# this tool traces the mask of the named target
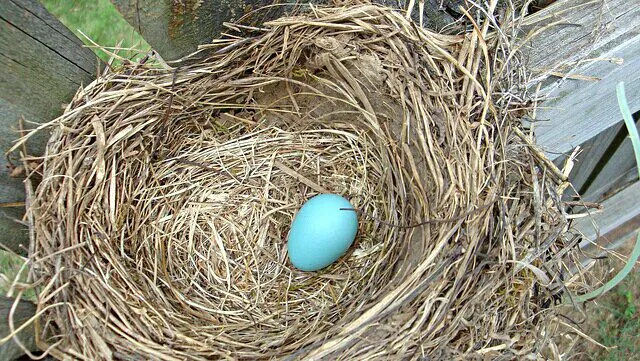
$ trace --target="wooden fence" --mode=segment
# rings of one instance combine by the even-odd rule
[[[614,91],[616,82],[625,80],[631,111],[637,114],[640,104],[640,0],[558,0],[548,7],[528,17],[522,27],[523,51],[529,69],[535,76],[530,87],[550,96],[531,122],[537,141],[557,164],[561,164],[577,145],[582,148],[570,178],[585,200],[604,203],[605,211],[595,216],[600,228],[599,234],[586,220],[579,224],[588,240],[608,239],[614,243],[640,227],[640,187],[629,140],[624,130]],[[0,6],[0,151],[5,154],[19,134],[19,119],[30,124],[49,120],[62,113],[62,104],[70,100],[79,87],[92,81],[101,66],[95,55],[35,0],[2,0]],[[248,9],[272,3],[266,0],[220,1],[112,0],[127,21],[167,60],[179,59],[220,33],[224,21],[237,20]],[[15,154],[0,158],[0,243],[17,254],[27,255],[28,237],[22,218],[24,211],[24,186],[16,168],[20,165]],[[7,318],[13,299],[0,297],[0,339],[9,334]],[[440,27],[448,16],[427,5],[425,12],[426,23]],[[22,302],[17,305],[16,322],[28,319],[35,311],[33,304]],[[23,353],[11,341],[0,346],[1,357],[11,360]],[[33,154],[41,152],[47,139],[41,137],[28,143],[28,151]],[[21,337],[33,351],[32,330],[27,329]]]

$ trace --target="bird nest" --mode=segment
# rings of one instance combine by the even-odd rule
[[[28,213],[32,229],[31,277],[39,286],[37,333],[40,347],[57,356],[91,360],[330,359],[452,358],[535,355],[552,342],[546,330],[553,315],[555,254],[569,251],[561,238],[566,222],[558,200],[561,177],[520,132],[517,118],[524,106],[504,91],[514,83],[514,70],[505,65],[518,58],[496,50],[501,39],[487,40],[486,27],[458,36],[440,35],[420,28],[397,12],[370,4],[333,8],[317,7],[246,30],[247,36],[229,36],[208,45],[181,67],[167,69],[162,62],[130,63],[104,74],[77,94],[61,117],[47,125],[53,132],[39,171],[43,180],[29,197]],[[359,216],[359,229],[354,245],[335,264],[314,273],[296,270],[287,259],[286,237],[294,215],[305,201],[318,193],[337,193],[349,199]]]

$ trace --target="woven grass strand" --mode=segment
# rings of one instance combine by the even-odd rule
[[[500,37],[477,43],[482,34],[447,36],[420,29],[396,11],[368,4],[341,7],[313,7],[313,11],[271,21],[259,32],[205,46],[215,54],[175,70],[149,63],[128,65],[104,74],[78,93],[63,115],[46,126],[53,132],[39,171],[42,178],[29,207],[34,232],[31,277],[38,286],[38,308],[46,314],[37,323],[40,346],[54,345],[52,355],[86,360],[335,359],[473,359],[496,356],[519,358],[557,348],[547,329],[556,312],[548,305],[563,282],[556,277],[563,267],[555,254],[573,254],[562,235],[567,225],[557,193],[558,182],[515,131],[522,104],[509,90],[525,81],[516,61]],[[355,246],[334,265],[315,273],[299,272],[287,262],[285,240],[292,217],[306,199],[325,190],[345,195],[363,216]],[[449,220],[408,228],[388,225],[414,225],[430,219]],[[486,76],[494,63],[502,71]]]

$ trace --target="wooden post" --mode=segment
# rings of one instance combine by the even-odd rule
[[[0,162],[0,203],[4,205],[0,210],[0,242],[21,255],[26,254],[28,243],[24,225],[19,223],[24,213],[24,207],[15,205],[24,202],[24,188],[21,177],[11,177],[12,166],[20,165],[15,154],[8,157],[3,156],[18,137],[18,121],[22,116],[27,122],[27,127],[34,127],[28,123],[48,121],[62,113],[62,103],[70,100],[79,87],[87,84],[94,79],[99,65],[97,58],[90,49],[83,48],[81,41],[35,0],[2,0],[0,4],[0,81]],[[46,139],[44,134],[30,142],[28,151],[33,154],[38,154],[43,150]]]
[[[571,175],[572,182],[585,201],[597,202],[638,180],[637,166],[627,128],[621,122],[607,129],[597,136],[581,144],[582,152],[578,157],[578,161],[575,165]],[[640,129],[640,123],[636,122],[636,127]]]
[[[542,84],[541,92],[550,96],[536,115],[537,122],[533,124],[537,141],[557,163],[563,163],[567,156],[578,144],[584,150],[578,157],[570,178],[585,200],[600,202],[623,187],[628,186],[620,195],[604,202],[605,209],[595,219],[603,233],[616,234],[615,228],[640,214],[640,207],[636,206],[639,193],[637,172],[633,153],[617,102],[615,88],[619,81],[624,81],[631,113],[640,111],[640,32],[640,0],[615,0],[601,1],[560,0],[526,19],[523,28],[523,38],[535,33],[523,49],[529,69],[538,76],[534,85]],[[598,237],[589,219],[582,219],[575,224],[590,242]],[[590,243],[584,241],[582,247]]]
[[[622,120],[615,94],[615,86],[620,81],[624,81],[632,114],[640,109],[640,53],[640,0],[615,0],[605,1],[560,0],[526,19],[523,28],[523,37],[536,33],[523,50],[529,69],[539,77],[535,80],[542,85],[541,94],[548,94],[551,99],[543,103],[536,116],[537,121],[534,125],[537,143],[545,149],[550,157],[560,163],[576,146],[581,145],[584,149],[571,176],[577,188],[586,191],[585,195],[589,200],[598,201],[608,190],[628,182],[629,178],[623,175],[633,167],[633,153],[627,152],[628,142],[621,142],[619,137],[622,127]],[[607,157],[617,152],[613,163],[601,172]]]
[[[214,0],[210,1],[188,0],[177,1],[167,0],[111,0],[123,16],[165,60],[177,60],[197,50],[198,45],[207,44],[224,32],[234,32],[222,23],[238,21],[243,15],[248,14],[243,24],[258,26],[265,21],[276,18],[291,11],[295,7],[306,6],[310,3],[326,3],[326,0],[312,0],[304,3],[288,0],[275,1],[271,0],[236,0],[226,1]],[[423,15],[425,25],[434,29],[439,29],[452,22],[453,18],[444,11],[442,6],[449,4],[457,9],[457,2],[453,0],[426,0]],[[410,1],[384,0],[374,0],[374,1],[397,9],[401,5],[407,5]],[[417,0],[412,13],[415,20],[420,21]]]
[[[9,326],[9,315],[14,303],[14,299],[2,296],[0,296],[0,339],[10,334],[11,330]],[[14,327],[17,328],[32,317],[36,311],[36,307],[33,303],[26,301],[20,301],[17,306],[13,315],[13,319]],[[22,349],[12,340],[0,345],[0,357],[4,360],[14,360],[24,353]],[[35,344],[34,329],[32,325],[18,334],[18,338],[23,345],[30,351],[38,350]]]
[[[80,87],[93,80],[100,64],[91,50],[83,47],[81,41],[35,0],[2,0],[0,6],[0,108],[0,193],[0,243],[19,254],[26,255],[28,248],[28,239],[25,225],[19,223],[23,217],[24,187],[21,176],[13,177],[11,167],[20,165],[17,155],[3,156],[19,136],[19,119],[24,118],[27,128],[32,128],[34,124],[50,120],[61,114],[63,103],[69,101]],[[9,334],[8,314],[15,300],[0,296],[0,339]],[[35,305],[27,301],[20,301],[14,314],[14,323],[17,327],[35,314]],[[24,353],[12,340],[0,346],[0,359],[12,360]],[[44,134],[29,142],[27,151],[31,154],[41,154],[47,139]],[[29,327],[19,334],[20,339],[28,349],[35,351],[33,327]]]
[[[640,110],[640,92],[640,36],[640,0],[612,0],[604,1],[560,0],[526,19],[523,28],[523,37],[537,32],[523,50],[529,69],[539,77],[535,80],[543,85],[541,92],[550,96],[536,116],[539,121],[534,125],[538,143],[548,151],[552,159],[569,152],[576,146],[596,137],[606,130],[622,121],[615,95],[615,86],[620,81],[625,81],[631,113]]]
[[[237,20],[244,14],[252,10],[272,4],[271,0],[200,1],[196,0],[173,1],[167,0],[111,0],[124,17],[153,48],[166,60],[174,60],[179,59],[197,50],[197,45],[209,43],[225,30],[223,23]],[[269,13],[274,18],[283,13],[286,7],[273,7]],[[253,19],[257,25],[265,17],[261,16]]]

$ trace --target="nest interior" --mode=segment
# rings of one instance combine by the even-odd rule
[[[537,353],[553,340],[544,336],[553,314],[551,282],[561,266],[554,255],[568,249],[561,235],[567,224],[558,201],[560,177],[551,171],[517,129],[518,104],[503,93],[513,80],[502,53],[479,41],[480,32],[448,37],[419,28],[396,11],[369,4],[344,7],[319,7],[269,22],[246,37],[227,37],[203,48],[214,55],[171,70],[156,63],[132,63],[104,74],[77,94],[62,116],[49,124],[53,131],[40,171],[42,181],[29,197],[29,218],[33,234],[31,278],[38,284],[38,308],[44,312],[37,326],[41,347],[60,358],[137,360],[151,358],[160,360],[255,359],[364,359],[520,356]],[[286,234],[297,209],[311,196],[329,191],[349,198],[359,214],[359,230],[354,246],[338,262],[318,272],[299,272],[286,260]]]

